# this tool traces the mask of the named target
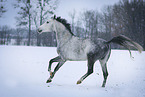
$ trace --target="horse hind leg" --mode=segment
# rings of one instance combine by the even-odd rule
[[[108,75],[108,73],[106,63],[105,64],[101,64],[102,69],[104,78],[103,82],[102,87],[105,87]]]
[[[104,80],[103,81],[102,87],[105,87],[108,75],[107,66],[107,62],[109,58],[110,54],[110,50],[107,55],[102,59],[99,60],[102,68]]]
[[[77,84],[81,84],[83,80],[89,76],[89,75],[93,73],[93,69],[95,61],[96,60],[94,60],[90,57],[88,55],[88,70],[86,74],[80,78],[77,82]]]

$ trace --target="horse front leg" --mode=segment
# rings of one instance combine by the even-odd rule
[[[51,67],[53,62],[57,62],[61,61],[61,57],[59,56],[58,56],[54,58],[49,61],[48,71],[50,72],[50,75],[52,75]]]
[[[62,61],[58,63],[54,70],[54,72],[50,72],[50,76],[48,80],[45,82],[47,83],[51,82],[53,77],[54,77],[55,74],[59,69],[66,61],[64,61],[60,60]]]

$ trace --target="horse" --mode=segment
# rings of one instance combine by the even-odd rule
[[[130,47],[134,47],[136,49],[141,53],[143,50],[142,46],[137,43],[133,41],[129,38],[123,35],[121,35],[114,37],[109,41],[99,38],[94,39],[84,38],[80,38],[76,36],[71,32],[71,28],[69,23],[64,19],[63,18],[55,16],[48,20],[38,28],[38,33],[53,32],[56,34],[57,46],[57,50],[58,56],[54,58],[49,61],[48,71],[50,74],[50,76],[46,82],[47,83],[53,82],[52,81],[52,80],[55,74],[63,64],[67,61],[87,61],[88,70],[87,71],[77,82],[77,84],[81,84],[85,78],[86,79],[91,73],[92,75],[93,71],[94,64],[98,59],[100,63],[103,73],[104,81],[103,79],[102,87],[105,87],[108,75],[107,66],[107,62],[110,56],[111,50],[111,43],[115,43],[121,45],[125,47],[129,50],[131,56],[131,54]],[[54,70],[52,73],[51,68],[53,62],[58,62],[58,63],[54,69]]]

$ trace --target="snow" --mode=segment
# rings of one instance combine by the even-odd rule
[[[17,46],[0,46],[0,97],[145,97],[145,52],[140,54],[136,51],[131,51],[135,59],[131,59],[128,51],[124,50],[112,50],[110,58],[108,62],[108,69],[109,75],[105,89],[101,87],[103,81],[103,77],[100,65],[98,61],[95,64],[94,73],[91,75],[79,85],[76,85],[77,80],[86,73],[87,69],[86,61],[69,61],[64,64],[56,74],[51,84],[45,83],[49,76],[47,69],[49,60],[57,55],[55,47],[37,47]],[[52,67],[54,68],[57,64],[55,62]]]

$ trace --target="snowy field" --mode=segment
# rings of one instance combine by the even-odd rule
[[[79,85],[76,85],[77,80],[86,73],[87,69],[86,61],[75,61],[71,62],[69,61],[64,64],[56,74],[51,84],[45,83],[49,76],[49,73],[47,72],[48,62],[53,57],[57,56],[56,48],[52,47],[38,47],[16,46],[0,46],[0,97],[145,97],[145,52],[140,54],[136,51],[131,51],[135,59],[131,59],[128,51],[124,50],[112,50],[110,58],[108,62],[108,69],[109,75],[105,89],[101,87],[103,81],[103,77],[100,65],[98,61],[95,64],[94,73],[91,75]],[[53,64],[53,68],[57,64]]]

